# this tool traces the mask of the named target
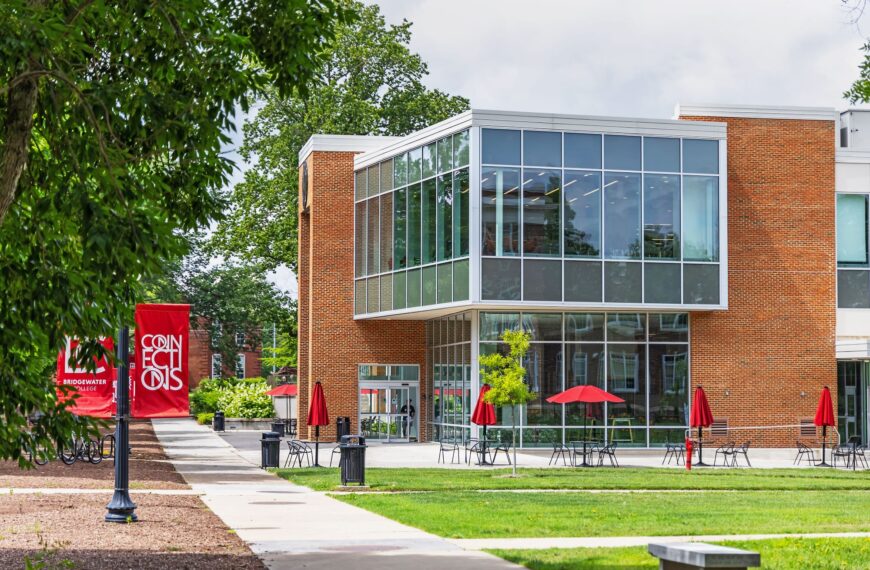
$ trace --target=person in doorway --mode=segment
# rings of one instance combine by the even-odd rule
[[[415,414],[415,408],[409,399],[401,408],[400,413],[404,415],[402,419],[403,429],[402,437],[406,438],[410,438],[410,430],[413,425]]]

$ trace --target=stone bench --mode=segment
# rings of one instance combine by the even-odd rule
[[[707,568],[714,568],[736,570],[745,570],[749,567],[760,567],[760,554],[753,552],[724,546],[695,542],[685,543],[649,543],[648,548],[649,553],[660,560],[659,570],[683,570]]]

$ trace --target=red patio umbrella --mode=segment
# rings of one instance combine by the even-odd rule
[[[325,399],[322,388],[321,381],[316,381],[311,398],[308,416],[308,426],[315,425],[315,434],[316,438],[315,447],[315,466],[319,468],[319,432],[320,426],[325,426],[329,425],[329,418]]]
[[[705,393],[702,387],[698,386],[694,393],[690,415],[690,427],[694,428],[698,427],[698,449],[699,457],[696,466],[708,466],[708,464],[703,463],[702,454],[703,449],[701,440],[702,436],[702,428],[709,427],[714,421]]]
[[[265,392],[265,394],[274,397],[285,397],[287,400],[287,416],[286,421],[290,421],[290,402],[289,398],[297,396],[298,390],[298,386],[295,384],[282,384],[272,389]]]
[[[587,430],[588,404],[593,403],[612,402],[610,403],[625,403],[623,399],[593,385],[578,385],[548,398],[546,402],[563,404],[574,403],[584,403],[584,450],[582,466],[591,466],[586,462],[585,443],[589,438],[586,434]]]
[[[481,388],[475,408],[471,417],[471,421],[477,425],[483,426],[483,437],[484,447],[486,444],[486,430],[488,425],[494,425],[497,423],[494,405],[485,401],[484,396],[490,389],[490,384],[484,384]],[[484,448],[483,462],[486,463],[485,446]]]
[[[835,426],[835,420],[832,400],[829,388],[825,386],[822,391],[814,420],[815,426],[821,426],[823,431],[822,460],[819,466],[831,466],[825,462],[826,438],[826,430],[828,426]]]

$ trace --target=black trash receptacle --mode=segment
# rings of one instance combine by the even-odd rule
[[[272,432],[278,433],[279,437],[285,437],[285,424],[283,420],[280,421],[273,421],[271,424],[271,428]]]
[[[225,431],[225,417],[224,412],[220,411],[214,412],[213,421],[213,430],[217,432],[218,431]]]
[[[261,468],[278,467],[279,461],[280,445],[281,441],[278,432],[263,432],[261,436]]]
[[[340,450],[341,457],[340,468],[342,485],[346,485],[349,483],[356,483],[365,486],[365,453],[366,449],[365,438],[359,435],[345,435],[341,437]]]

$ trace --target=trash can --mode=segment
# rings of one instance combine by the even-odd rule
[[[349,483],[357,483],[363,486],[365,485],[365,453],[366,449],[365,438],[359,435],[345,435],[341,437],[340,450],[340,468],[342,485],[346,486]]]
[[[341,442],[343,436],[350,435],[349,417],[338,417],[336,421],[336,441]]]
[[[268,432],[263,432],[261,436],[261,468],[278,467],[279,463],[280,444],[281,442],[279,433],[270,431]]]
[[[285,423],[282,421],[273,421],[271,424],[271,428],[272,432],[275,432],[279,434],[279,437],[285,437]]]
[[[214,412],[213,421],[213,430],[217,432],[218,431],[225,431],[225,417],[224,412],[220,411]]]

